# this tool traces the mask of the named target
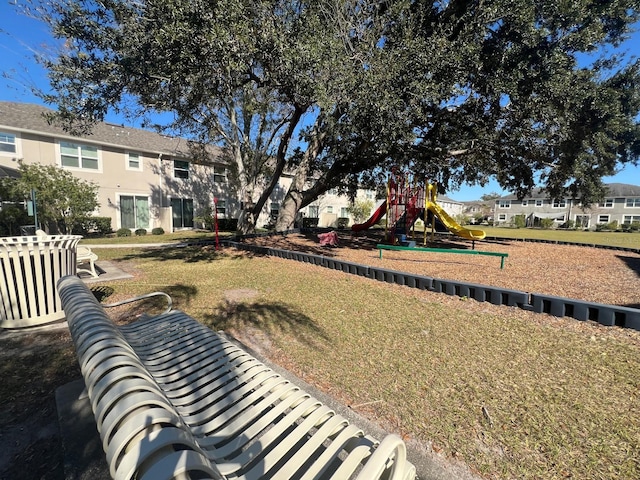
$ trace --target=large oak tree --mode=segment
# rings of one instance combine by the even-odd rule
[[[193,0],[101,1],[66,0],[40,3],[38,12],[65,45],[56,58],[46,60],[54,93],[44,98],[58,105],[58,117],[71,129],[85,130],[114,108],[153,119],[155,112],[172,112],[175,120],[162,127],[194,139],[194,145],[224,145],[244,205],[238,228],[249,232],[283,172],[293,173],[293,181],[280,211],[277,229],[290,228],[298,211],[331,187],[353,193],[357,184],[376,183],[392,165],[401,165],[450,189],[464,182],[482,183],[494,176],[503,187],[523,193],[541,181],[553,197],[568,193],[589,202],[602,194],[601,178],[625,162],[637,161],[640,152],[637,116],[640,108],[638,63],[622,63],[614,56],[595,58],[607,46],[616,47],[639,16],[637,0],[573,1],[569,2],[513,0],[476,1],[272,0]],[[205,149],[194,149],[206,161]]]

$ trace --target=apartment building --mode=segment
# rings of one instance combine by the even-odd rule
[[[578,227],[594,229],[598,224],[607,224],[615,221],[619,225],[640,222],[640,186],[636,185],[617,183],[609,183],[607,187],[607,194],[603,201],[587,208],[578,200],[567,198],[555,200],[549,198],[539,189],[534,189],[530,195],[520,201],[516,195],[506,195],[495,200],[495,225],[510,225],[516,215],[524,215],[527,226],[536,226],[544,218],[553,219],[555,225],[560,226],[572,220]]]
[[[156,132],[103,122],[97,123],[88,135],[72,136],[59,127],[48,123],[44,115],[52,110],[39,105],[0,101],[0,168],[7,172],[15,172],[20,161],[61,167],[80,179],[93,182],[99,186],[98,195],[99,208],[94,215],[112,218],[112,228],[149,229],[160,227],[167,231],[199,227],[195,218],[207,208],[212,208],[216,198],[217,212],[220,218],[237,218],[240,212],[240,200],[229,183],[228,168],[219,147],[208,148],[209,160],[205,163],[193,159],[186,139],[161,135]],[[305,209],[305,216],[323,217],[320,226],[337,226],[337,217],[349,217],[347,209],[349,202],[346,197],[330,192]],[[277,214],[291,181],[290,176],[284,175],[260,215],[257,226],[267,226]]]

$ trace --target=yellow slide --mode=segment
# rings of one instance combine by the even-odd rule
[[[428,201],[426,206],[442,223],[451,233],[464,238],[472,240],[480,240],[485,238],[486,234],[484,230],[470,229],[466,228],[457,223],[451,216],[436,203]]]

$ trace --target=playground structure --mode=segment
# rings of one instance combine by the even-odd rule
[[[455,235],[472,241],[484,239],[486,234],[483,230],[466,228],[461,225],[446,212],[437,202],[437,183],[417,184],[408,175],[399,175],[394,172],[390,175],[387,187],[387,197],[366,222],[352,225],[353,232],[366,230],[379,222],[386,213],[385,234],[387,239],[414,246],[416,242],[405,242],[410,233],[413,238],[415,222],[420,218],[424,219],[423,245],[427,244],[428,226],[431,227],[432,241],[436,231],[448,231]]]

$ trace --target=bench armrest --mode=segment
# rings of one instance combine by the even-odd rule
[[[134,297],[120,301],[108,304],[100,304],[106,308],[110,308],[127,304],[153,297],[158,296],[162,296],[166,297],[168,305],[166,310],[161,313],[162,314],[169,313],[172,309],[172,299],[167,293],[163,292],[152,292],[150,293]]]

